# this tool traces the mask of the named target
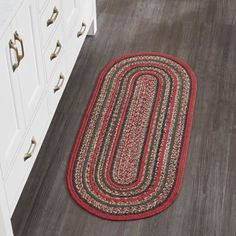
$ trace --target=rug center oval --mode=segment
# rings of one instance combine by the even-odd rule
[[[123,111],[122,111],[120,123],[118,126],[119,130],[119,134],[116,134],[118,138],[118,143],[115,147],[116,149],[116,153],[113,162],[113,167],[110,172],[114,182],[120,185],[127,185],[132,183],[136,180],[139,173],[140,168],[140,164],[143,160],[143,155],[144,147],[148,144],[146,138],[148,133],[150,121],[151,116],[155,102],[157,93],[157,88],[158,82],[156,78],[151,76],[141,76],[136,79],[129,96],[125,102]]]
[[[196,82],[194,74],[187,64],[176,58],[158,53],[136,53],[119,58],[108,64],[101,73],[98,80],[82,122],[72,153],[67,174],[67,181],[70,193],[77,203],[92,214],[111,220],[128,220],[144,218],[159,213],[171,205],[177,196],[180,189],[187,152],[196,92]]]

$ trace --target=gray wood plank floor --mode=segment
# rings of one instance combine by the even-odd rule
[[[98,32],[96,36],[87,38],[76,64],[71,77],[26,186],[12,218],[13,227],[16,236],[143,236],[187,236],[218,235],[227,236],[236,235],[236,76],[236,0],[98,0]],[[112,59],[127,53],[137,51],[156,51],[170,54],[179,57],[189,63],[197,75],[198,83],[198,93],[187,162],[181,193],[175,203],[168,209],[162,213],[147,219],[128,222],[113,222],[100,219],[82,210],[71,198],[67,190],[65,175],[71,149],[84,112],[96,80],[101,69]]]

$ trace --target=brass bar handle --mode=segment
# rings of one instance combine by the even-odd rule
[[[65,77],[64,76],[61,72],[59,78],[58,82],[54,88],[54,93],[55,93],[59,90],[60,90],[63,85]]]
[[[15,41],[19,41],[19,42],[21,46],[21,54],[22,55],[18,54],[18,58],[19,62],[23,59],[25,54],[24,53],[24,48],[23,41],[20,37],[17,31],[15,31],[14,36]]]
[[[32,157],[33,154],[35,150],[37,143],[34,137],[32,137],[31,142],[31,144],[27,152],[24,157],[24,161],[25,161]]]
[[[56,58],[59,54],[61,50],[62,46],[59,40],[58,39],[56,46],[56,47],[53,53],[51,54],[50,59],[51,61]]]
[[[13,62],[12,57],[11,58],[12,68],[13,72],[17,69],[20,63],[19,54],[18,49],[15,43],[11,40],[9,42],[9,47],[10,51],[13,50],[14,50],[14,51],[16,55],[16,60],[18,60],[14,63],[13,64],[12,60]]]
[[[47,21],[47,28],[49,26],[55,22],[59,14],[59,11],[56,7],[56,5],[53,10],[53,12],[51,16]]]
[[[83,21],[80,31],[77,33],[77,36],[78,38],[84,34],[87,26],[86,25]]]

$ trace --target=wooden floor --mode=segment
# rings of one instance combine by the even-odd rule
[[[88,37],[78,59],[70,80],[56,113],[29,179],[12,218],[13,227],[16,236],[189,236],[213,236],[218,235],[227,236],[236,235],[236,12],[236,0],[98,0],[98,34],[94,37]],[[125,222],[112,222],[97,218],[81,209],[71,198],[67,190],[65,175],[71,149],[85,109],[99,73],[107,62],[126,53],[137,51],[156,51],[170,54],[179,57],[189,63],[195,72],[198,80],[198,93],[187,162],[181,193],[175,203],[168,209],[160,214],[144,220]]]

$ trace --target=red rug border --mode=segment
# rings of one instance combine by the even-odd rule
[[[84,209],[90,213],[101,218],[109,220],[118,221],[136,220],[145,218],[150,217],[163,211],[172,205],[176,199],[180,191],[185,167],[191,130],[192,126],[192,122],[195,103],[197,88],[197,84],[196,77],[193,71],[189,65],[185,62],[178,58],[171,55],[161,53],[157,52],[138,52],[136,53],[130,53],[115,59],[106,65],[100,74],[98,78],[95,86],[90,98],[85,114],[83,118],[74,143],[71,153],[66,176],[67,184],[69,192],[76,203]],[[166,202],[154,210],[139,214],[130,215],[126,216],[115,216],[106,214],[99,211],[90,206],[78,197],[74,190],[72,180],[72,172],[76,155],[78,149],[78,145],[81,140],[81,135],[82,126],[86,125],[91,109],[92,104],[96,98],[98,90],[99,90],[101,81],[108,70],[111,67],[116,63],[124,59],[135,56],[141,56],[144,55],[162,56],[168,58],[177,62],[185,68],[189,74],[192,80],[192,86],[189,109],[187,117],[187,122],[186,129],[184,137],[183,146],[181,157],[181,160],[179,164],[179,169],[175,186],[173,191],[170,197],[166,201]]]

